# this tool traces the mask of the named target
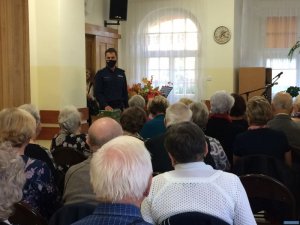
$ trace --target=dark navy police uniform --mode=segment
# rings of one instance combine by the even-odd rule
[[[115,109],[116,108],[123,109],[128,107],[128,96],[127,83],[125,73],[125,71],[121,69],[116,67],[114,71],[107,67],[105,67],[97,72],[95,77],[95,81],[94,94],[96,98],[99,103],[100,109],[103,110],[106,106],[110,106]]]

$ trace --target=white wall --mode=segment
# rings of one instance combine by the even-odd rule
[[[187,0],[183,1],[179,0],[129,0],[128,9],[127,22],[120,22],[125,24],[130,22],[132,20],[142,21],[144,17],[153,11],[165,7],[180,7],[185,9],[193,14],[200,24],[202,45],[200,55],[201,53],[201,62],[199,62],[202,66],[202,73],[204,76],[204,81],[203,86],[206,91],[203,98],[208,99],[216,90],[226,90],[229,92],[234,92],[234,55],[235,27],[234,23],[235,5],[235,0]],[[94,1],[94,6],[89,15],[86,16],[86,22],[103,26],[103,21],[108,18],[109,7],[108,6],[107,0],[87,0],[90,1]],[[213,38],[214,30],[221,25],[226,26],[231,29],[232,38],[226,45],[220,45],[215,42]],[[119,66],[126,70],[126,66],[123,62],[122,57],[127,48],[135,47],[133,42],[133,46],[127,46],[121,39],[119,46]],[[120,27],[114,26],[111,28],[120,29],[121,36],[122,25]]]
[[[30,46],[31,96],[31,102],[36,105],[41,109],[59,109],[66,105],[74,105],[77,107],[86,107],[85,56],[85,29],[84,0],[50,0],[29,0],[29,24]]]

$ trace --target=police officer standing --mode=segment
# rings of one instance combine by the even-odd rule
[[[98,71],[95,77],[95,81],[94,94],[99,104],[101,110],[108,110],[119,109],[123,110],[123,109],[128,107],[128,98],[127,83],[125,73],[125,71],[121,69],[116,67],[117,57],[117,52],[114,48],[108,48],[105,52],[106,67]]]

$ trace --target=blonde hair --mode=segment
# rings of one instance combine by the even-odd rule
[[[36,122],[32,115],[26,111],[22,109],[14,108],[6,108],[8,109],[3,109],[0,113],[0,142],[6,142],[6,141],[10,142],[13,147],[20,147],[28,141],[35,135],[36,129]]]
[[[188,106],[194,102],[193,100],[185,97],[180,99],[179,98],[179,102],[180,102]]]
[[[175,124],[180,122],[184,122],[191,121],[192,119],[192,112],[190,108],[186,105],[180,102],[179,102],[172,105],[167,108],[165,117],[166,125],[167,127],[173,124]]]
[[[90,172],[91,182],[95,193],[98,200],[102,201],[117,202],[125,198],[129,198],[139,200],[143,198],[149,183],[149,180],[152,174],[152,167],[150,154],[142,141],[134,137],[128,136],[119,136],[106,143],[95,153],[94,153],[91,161]]]
[[[272,117],[272,109],[270,104],[267,100],[267,99],[261,96],[254,96],[248,101],[247,106],[246,112],[249,122],[250,125],[265,125]]]

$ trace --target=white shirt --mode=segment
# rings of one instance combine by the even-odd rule
[[[236,175],[218,170],[215,170],[210,166],[202,162],[194,162],[196,163],[179,164],[175,165],[175,170],[158,175],[153,178],[151,189],[148,197],[142,202],[141,210],[143,218],[148,222],[154,224],[159,224],[164,220],[173,215],[185,212],[197,211],[217,217],[225,221],[230,224],[241,225],[251,225],[256,224],[245,190],[239,179]]]

